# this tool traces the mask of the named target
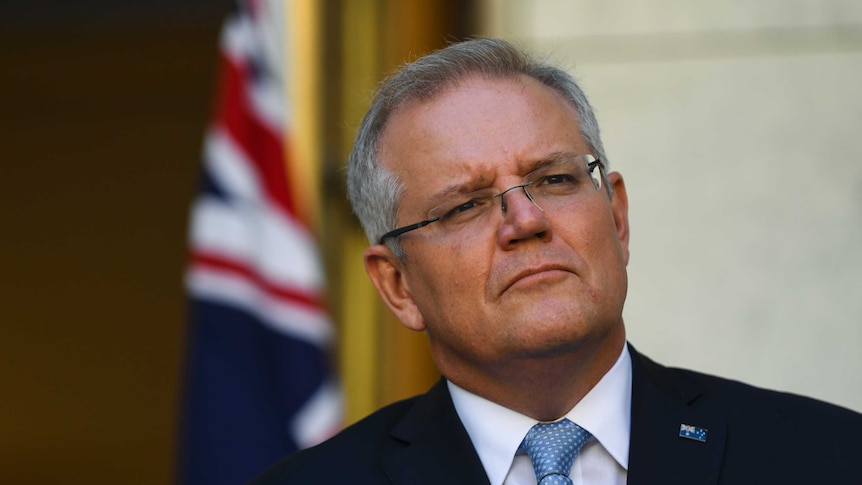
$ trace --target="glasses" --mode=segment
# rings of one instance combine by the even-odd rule
[[[433,228],[439,235],[448,236],[459,234],[475,234],[474,230],[482,227],[495,212],[493,209],[499,199],[501,211],[505,214],[507,207],[504,196],[511,191],[519,188],[523,190],[527,198],[542,211],[563,211],[600,190],[605,172],[600,160],[592,155],[579,155],[553,160],[525,176],[522,183],[499,192],[489,188],[466,194],[456,194],[429,211],[426,219],[416,223],[400,227],[386,233],[379,238],[379,244],[383,244],[387,238],[396,238],[407,232],[415,230],[436,222]]]

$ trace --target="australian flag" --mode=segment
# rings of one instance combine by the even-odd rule
[[[702,442],[706,442],[708,429],[685,424],[681,424],[679,434],[680,437],[694,440]]]
[[[322,270],[314,241],[295,210],[287,174],[286,118],[281,48],[283,44],[282,13],[266,10],[279,2],[245,1],[225,24],[220,41],[220,84],[214,117],[205,136],[200,188],[191,212],[190,259],[186,273],[189,308],[188,349],[179,445],[178,483],[185,485],[238,485],[248,480],[288,453],[318,443],[338,430],[341,420],[341,393],[329,376],[327,352],[333,341],[335,331],[322,306]]]

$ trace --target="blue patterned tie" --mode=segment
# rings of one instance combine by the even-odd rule
[[[532,427],[521,444],[520,449],[528,454],[532,462],[537,479],[538,485],[572,485],[572,481],[568,476],[575,458],[591,434],[567,419],[552,423],[539,423]]]

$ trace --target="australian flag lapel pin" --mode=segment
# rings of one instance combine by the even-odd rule
[[[680,425],[679,437],[693,440],[701,442],[707,442],[707,429],[685,424]]]

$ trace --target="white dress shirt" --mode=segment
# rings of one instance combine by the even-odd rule
[[[631,404],[631,358],[625,344],[622,353],[614,365],[575,407],[564,415],[593,435],[587,442],[574,462],[570,475],[574,485],[626,485],[629,448]],[[471,439],[492,485],[536,485],[536,479],[530,459],[526,454],[516,454],[525,435],[538,421],[471,393],[447,381],[455,408]]]

